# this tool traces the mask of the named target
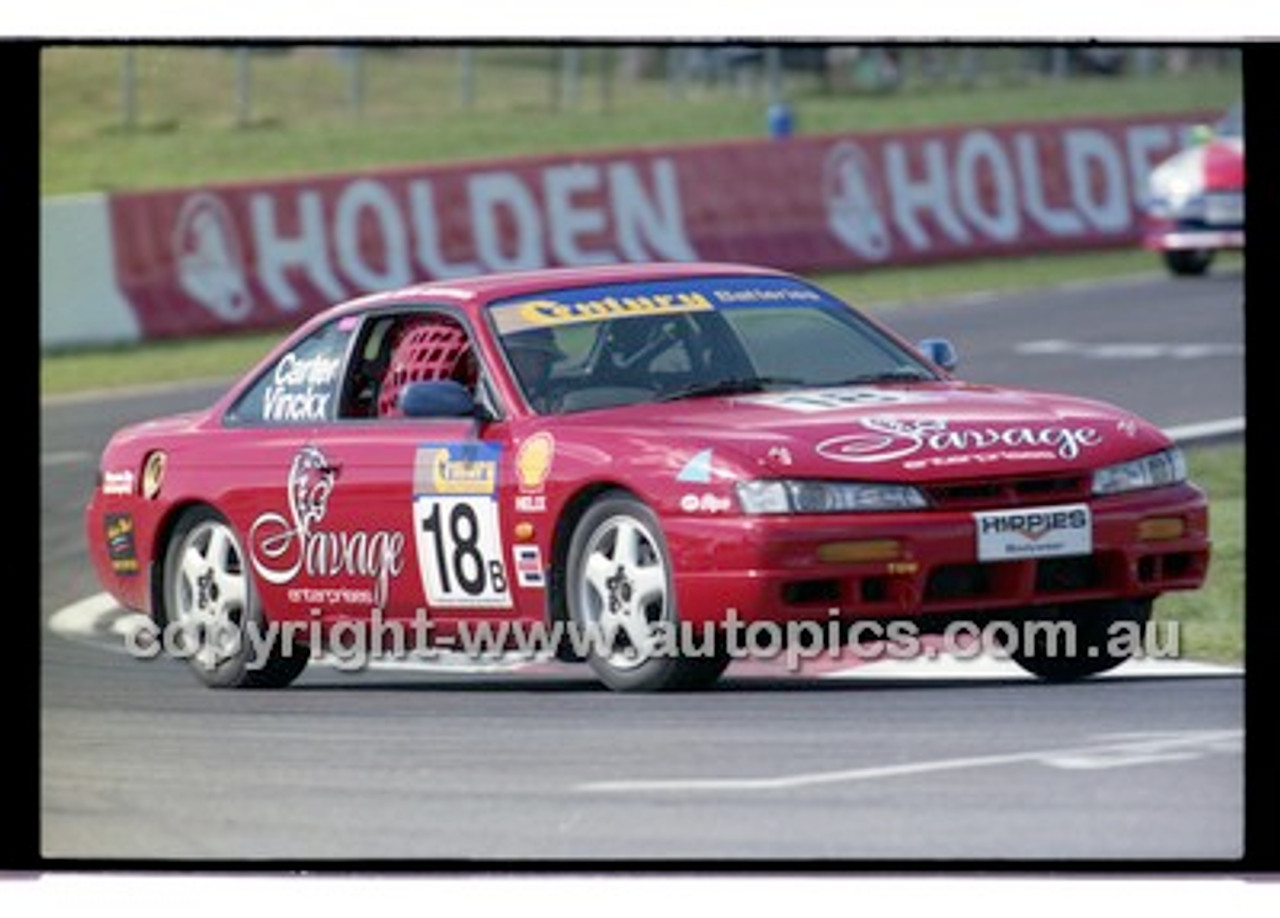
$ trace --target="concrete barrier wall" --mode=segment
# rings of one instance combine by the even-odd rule
[[[615,150],[572,156],[527,157],[45,201],[42,214],[42,344],[46,347],[187,336],[288,325],[349,296],[414,282],[491,272],[626,261],[742,260],[796,271],[845,270],[1138,244],[1144,180],[1151,167],[1183,145],[1186,128],[1213,113],[1195,113],[961,127]]]
[[[85,195],[46,199],[41,202],[40,253],[40,335],[42,347],[134,341],[142,336],[137,316],[128,300],[122,295],[117,284],[108,200],[105,195]]]

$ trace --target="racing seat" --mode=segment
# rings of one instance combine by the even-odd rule
[[[474,393],[478,377],[477,364],[465,331],[453,321],[439,317],[423,317],[410,320],[399,330],[391,348],[391,355],[379,389],[376,414],[380,417],[401,417],[400,396],[404,388],[412,382],[454,380]]]

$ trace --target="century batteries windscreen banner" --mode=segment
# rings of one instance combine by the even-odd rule
[[[1137,244],[1146,176],[1154,165],[1183,146],[1187,129],[1212,113],[925,129],[908,132],[831,135],[430,166],[110,196],[109,209],[117,284],[146,338],[286,324],[346,297],[415,282],[550,266],[582,266],[616,262],[716,260],[757,263],[794,271],[852,269],[988,256]]]

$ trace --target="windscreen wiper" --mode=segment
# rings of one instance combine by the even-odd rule
[[[937,381],[937,377],[921,369],[910,367],[899,367],[894,369],[861,374],[835,382],[824,384],[829,387],[891,382]]]
[[[690,384],[667,392],[658,397],[657,401],[670,401],[683,399],[732,395],[761,392],[772,386],[796,386],[805,384],[803,380],[790,377],[756,376],[734,377]]]

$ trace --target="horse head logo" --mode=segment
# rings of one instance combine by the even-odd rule
[[[301,449],[294,459],[289,473],[288,486],[290,508],[295,525],[302,531],[310,531],[313,525],[321,521],[327,513],[327,503],[334,486],[334,471],[323,454],[316,448],[308,446]]]
[[[209,193],[200,193],[187,198],[178,216],[173,241],[175,263],[179,282],[184,291],[220,319],[227,322],[239,322],[248,317],[253,305],[246,279],[245,261],[238,233],[227,207],[219,197]]]
[[[823,186],[829,229],[849,248],[867,260],[880,261],[890,256],[891,242],[888,226],[883,214],[883,198],[866,154],[862,148],[851,142],[842,142],[833,147],[827,156],[824,168]]]

